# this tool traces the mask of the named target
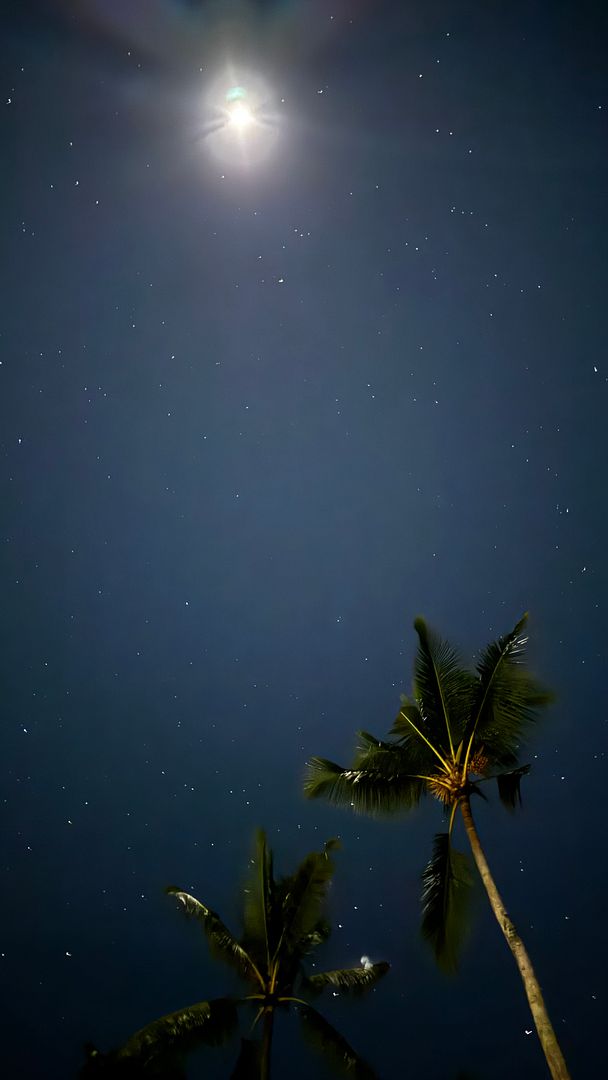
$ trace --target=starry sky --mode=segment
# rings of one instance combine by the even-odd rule
[[[590,1075],[600,1052],[606,1004],[604,910],[607,879],[601,789],[605,759],[607,363],[607,20],[600,4],[534,0],[272,0],[238,3],[171,0],[6,1],[2,4],[0,418],[1,717],[3,1059],[12,1075],[63,1079],[77,1073],[86,1039],[107,1050],[157,1015],[227,991],[226,974],[162,891],[175,881],[233,922],[254,828],[264,825],[283,871],[331,836],[341,836],[324,966],[355,965],[362,954],[392,962],[391,972],[366,1001],[327,1001],[326,1014],[386,1080],[410,1075],[445,1080],[464,1070],[480,1080],[546,1076],[517,972],[482,894],[459,978],[438,973],[418,932],[420,875],[442,815],[428,802],[410,818],[376,823],[302,798],[303,765],[311,753],[348,761],[358,727],[385,734],[410,683],[418,613],[460,646],[466,658],[530,609],[531,664],[558,695],[529,750],[523,813],[511,818],[494,801],[478,810],[478,823],[495,876],[532,956],[573,1077]],[[245,133],[212,130],[228,79],[255,88],[262,120]],[[326,1076],[289,1019],[275,1031],[276,1077]],[[226,1077],[231,1057],[217,1050],[193,1061],[190,1076]]]

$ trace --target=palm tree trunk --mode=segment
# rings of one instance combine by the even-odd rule
[[[273,1028],[274,1016],[274,1010],[272,1007],[265,1010],[263,1020],[263,1026],[262,1045],[260,1069],[260,1080],[270,1080],[270,1074],[271,1052]]]
[[[491,873],[483,851],[472,815],[469,798],[465,796],[460,801],[460,808],[473,856],[488,896],[493,912],[516,962],[523,982],[535,1025],[547,1062],[553,1080],[570,1080],[569,1073],[547,1011],[540,987],[531,962],[524,945],[506,910]]]

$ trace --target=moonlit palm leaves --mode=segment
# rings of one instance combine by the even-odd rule
[[[459,944],[466,925],[466,895],[472,879],[465,856],[453,850],[451,842],[456,810],[463,798],[482,793],[481,782],[496,778],[499,797],[512,810],[520,796],[520,779],[530,766],[518,766],[518,741],[535,718],[535,711],[550,700],[550,696],[522,666],[526,641],[521,635],[526,620],[524,615],[510,634],[489,645],[480,656],[474,673],[464,668],[455,649],[432,633],[420,617],[414,622],[420,643],[415,661],[412,699],[403,697],[401,708],[391,730],[391,741],[382,741],[362,731],[351,768],[344,768],[320,757],[311,759],[304,788],[308,797],[324,797],[364,813],[387,814],[411,809],[428,793],[441,802],[449,816],[448,831],[435,836],[433,855],[423,875],[423,933],[433,945],[438,963],[448,970],[456,970]]]
[[[227,998],[208,1001],[202,1001],[162,1017],[133,1034],[118,1050],[103,1054],[90,1045],[87,1049],[87,1063],[81,1072],[81,1077],[133,1077],[156,1077],[165,1080],[185,1080],[186,1074],[183,1067],[183,1060],[187,1053],[203,1046],[217,1046],[228,1040],[237,1031],[238,1015],[235,1002]]]
[[[431,945],[442,968],[449,972],[457,970],[459,947],[464,938],[468,923],[468,892],[472,881],[469,862],[465,854],[452,849],[449,833],[439,833],[434,838],[433,853],[422,875],[422,934]]]
[[[414,622],[419,641],[415,662],[412,698],[402,698],[402,706],[390,732],[391,740],[383,742],[363,731],[352,764],[348,769],[322,758],[313,758],[308,765],[304,791],[311,798],[322,797],[364,813],[381,815],[410,810],[428,793],[441,802],[448,819],[447,830],[435,836],[432,856],[423,874],[422,933],[432,946],[439,965],[448,971],[455,971],[467,922],[467,896],[472,878],[467,856],[453,849],[452,838],[456,813],[460,810],[475,861],[497,919],[518,964],[539,1035],[553,1076],[563,1078],[568,1076],[529,958],[505,909],[489,871],[471,813],[471,795],[483,795],[482,783],[496,779],[499,798],[512,811],[521,799],[520,784],[529,766],[518,761],[521,743],[536,722],[539,710],[550,702],[552,695],[525,669],[526,638],[523,633],[527,618],[525,614],[509,634],[488,645],[480,654],[474,671],[467,670],[450,644],[433,634],[421,617]]]
[[[261,1026],[261,1039],[243,1038],[234,1076],[269,1078],[273,1024],[276,1011],[296,1010],[301,1018],[304,1032],[350,1077],[372,1078],[373,1072],[309,1001],[329,986],[337,994],[361,994],[372,988],[388,970],[389,964],[365,962],[361,967],[310,974],[306,970],[306,958],[329,937],[330,928],[324,916],[327,894],[334,870],[331,855],[338,842],[328,841],[322,851],[309,854],[292,875],[275,880],[273,859],[262,831],[257,836],[244,895],[242,937],[236,938],[216,913],[192,895],[172,885],[167,889],[185,915],[199,923],[214,956],[234,968],[247,989],[243,997],[236,999],[225,998],[200,1003],[161,1018],[135,1034],[111,1058],[117,1064],[131,1062],[153,1073],[157,1061],[166,1064],[199,1044],[220,1043],[231,1037],[237,1027],[237,1010],[240,1005],[254,1009],[250,1035]]]

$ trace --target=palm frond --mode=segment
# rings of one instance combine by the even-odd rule
[[[303,1031],[311,1046],[322,1054],[339,1073],[355,1080],[376,1080],[376,1074],[366,1062],[361,1058],[344,1038],[316,1009],[309,1005],[305,1006],[300,1004],[297,1008],[302,1024]]]
[[[263,964],[267,972],[269,968],[270,956],[276,944],[274,929],[273,908],[273,899],[275,886],[273,872],[273,854],[268,848],[265,833],[258,829],[255,839],[253,856],[251,861],[249,878],[244,890],[244,915],[245,937],[248,952],[254,952],[258,964]]]
[[[435,835],[432,855],[422,875],[423,890],[421,898],[423,907],[422,934],[432,947],[438,964],[445,972],[452,973],[457,970],[459,954],[467,929],[469,896],[472,879],[467,856],[452,849],[449,833],[440,833]]]
[[[499,796],[501,801],[510,811],[514,811],[518,805],[522,804],[521,791],[521,778],[530,772],[531,765],[527,764],[513,770],[496,776]]]
[[[414,687],[416,700],[420,711],[425,719],[429,741],[446,756],[452,756],[452,752],[461,740],[469,716],[475,679],[464,667],[457,652],[450,644],[433,633],[420,616],[414,624],[419,640],[419,646],[414,666]]]
[[[328,888],[334,873],[334,865],[329,855],[337,845],[338,841],[327,841],[322,852],[313,852],[306,856],[293,875],[285,878],[280,882],[282,931],[278,953],[284,957],[292,957],[298,961],[310,948],[312,935],[324,926],[323,911]]]
[[[133,1034],[115,1054],[115,1059],[118,1063],[133,1061],[147,1068],[153,1063],[169,1060],[177,1054],[187,1053],[202,1045],[220,1045],[228,1040],[236,1029],[238,1020],[236,1003],[227,997],[208,1001],[203,1001],[161,1017]]]
[[[510,633],[489,644],[480,655],[477,664],[478,679],[469,722],[464,737],[467,748],[472,742],[471,753],[479,750],[492,766],[516,766],[520,744],[530,726],[536,721],[539,710],[554,700],[551,693],[524,668],[527,638],[521,635],[528,617],[524,615]]]
[[[423,791],[423,783],[409,775],[399,774],[384,774],[372,769],[346,769],[326,759],[314,757],[308,763],[304,786],[305,795],[309,798],[323,797],[336,804],[349,807],[355,811],[372,815],[390,814],[405,811],[417,804]]]
[[[386,962],[379,962],[374,964],[370,963],[360,967],[327,971],[303,977],[303,987],[313,993],[319,993],[328,986],[341,993],[350,994],[357,996],[365,993],[375,985],[390,970],[390,964]]]
[[[364,760],[370,751],[382,751],[387,754],[393,755],[393,761],[398,755],[393,752],[399,749],[398,744],[394,742],[390,742],[381,740],[371,733],[362,730],[357,733],[358,741],[353,762],[354,767],[358,767],[361,761]]]
[[[424,725],[424,719],[417,705],[408,698],[405,694],[400,694],[401,703],[399,712],[389,733],[401,737],[406,737],[414,732],[415,735],[415,729],[422,730]]]
[[[404,747],[400,741],[389,742],[380,740],[366,732],[362,731],[358,733],[358,744],[353,762],[352,768],[377,774],[391,780],[397,776],[404,780],[419,781],[418,770],[413,767],[412,755],[409,749]],[[441,764],[436,756],[427,747],[428,753],[425,763],[428,769],[423,775],[432,775],[441,768]]]
[[[188,917],[196,919],[200,923],[209,942],[210,950],[214,956],[227,962],[236,969],[241,976],[257,985],[260,981],[258,969],[250,956],[228,929],[218,915],[193,896],[175,886],[168,886],[165,891],[176,898],[181,909]]]
[[[405,695],[401,695],[401,708],[390,730],[390,734],[396,737],[398,744],[406,755],[409,767],[407,771],[412,773],[427,774],[437,770],[438,759],[432,748],[432,735],[424,718],[417,705],[408,699]]]

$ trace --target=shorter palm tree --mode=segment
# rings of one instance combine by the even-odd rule
[[[352,766],[345,768],[321,757],[310,759],[304,790],[310,798],[322,797],[370,815],[411,810],[426,793],[438,799],[448,816],[448,830],[435,835],[432,856],[423,874],[423,933],[432,946],[439,964],[447,970],[456,970],[460,942],[466,925],[467,896],[472,879],[466,855],[453,849],[452,836],[456,815],[460,811],[472,854],[496,918],[519,969],[539,1038],[554,1080],[567,1080],[568,1073],[530,958],[502,900],[488,866],[472,814],[471,796],[483,794],[481,783],[496,779],[500,800],[511,810],[520,802],[520,783],[530,766],[519,763],[520,746],[541,709],[552,697],[525,668],[525,614],[510,633],[490,644],[479,655],[475,672],[468,671],[451,645],[431,632],[421,617],[414,622],[420,643],[415,661],[412,699],[403,696],[401,709],[393,725],[390,741],[382,741],[365,732],[359,732],[360,743]]]
[[[240,1055],[232,1077],[269,1079],[275,1014],[292,1009],[298,1012],[306,1035],[343,1071],[356,1078],[372,1078],[374,1073],[310,1001],[329,986],[338,994],[361,994],[372,988],[389,969],[388,962],[373,963],[362,957],[362,966],[309,974],[305,965],[309,954],[328,939],[331,929],[324,915],[328,888],[335,873],[331,855],[338,841],[328,841],[321,852],[310,852],[292,875],[275,880],[272,853],[268,848],[264,832],[257,833],[243,905],[243,935],[235,937],[214,911],[190,894],[172,885],[166,892],[175,897],[183,913],[199,922],[214,955],[232,966],[250,991],[240,998],[227,997],[197,1003],[158,1019],[133,1035],[121,1048],[107,1057],[90,1048],[90,1065],[100,1067],[103,1059],[120,1075],[136,1075],[179,1076],[179,1060],[196,1046],[224,1042],[237,1030],[240,1005],[255,1009],[251,1032],[261,1025],[261,1039],[242,1039]]]

